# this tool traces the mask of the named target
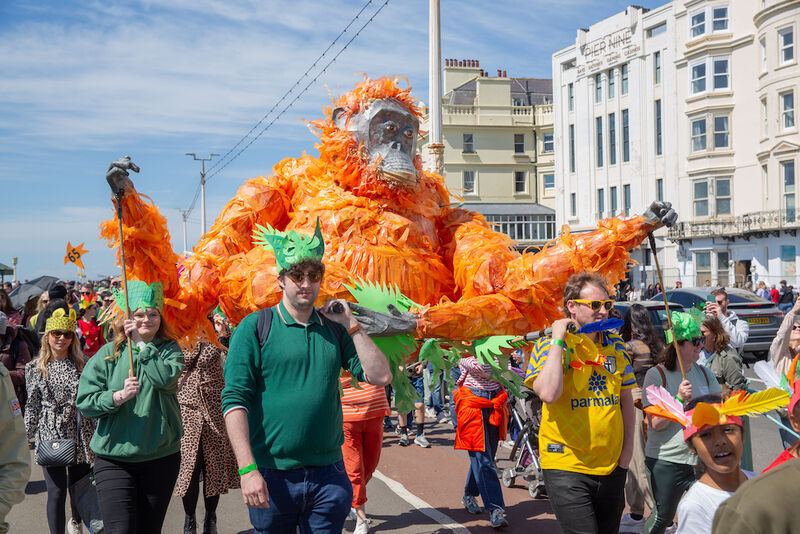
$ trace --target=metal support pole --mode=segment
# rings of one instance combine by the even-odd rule
[[[429,0],[429,126],[430,130],[429,134],[428,145],[431,155],[431,167],[434,172],[440,175],[444,174],[442,134],[442,129],[441,46],[440,0]]]
[[[186,153],[187,156],[192,156],[194,160],[201,161],[201,179],[200,183],[201,189],[201,217],[202,233],[205,234],[207,230],[206,219],[205,183],[206,184],[204,163],[211,160],[214,156],[219,156],[219,154],[211,153],[208,158],[198,158],[195,153]]]

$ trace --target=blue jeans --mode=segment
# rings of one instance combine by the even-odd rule
[[[451,423],[455,431],[457,427],[457,416],[455,406],[455,390],[450,392],[449,406],[451,417]],[[450,374],[451,379],[453,384],[457,384],[461,374],[460,368],[458,365],[454,365],[451,369]]]
[[[779,303],[777,306],[781,312],[785,314],[789,312],[792,308],[794,303],[793,302],[789,302],[787,303]]]
[[[296,534],[298,526],[302,534],[320,533],[340,534],[351,507],[353,492],[352,487],[346,472],[343,459],[327,466],[298,468],[289,470],[259,469],[267,484],[269,495],[269,508],[260,508],[248,507],[251,522],[256,534]]]
[[[499,427],[490,424],[489,420],[492,410],[491,408],[481,409],[483,417],[483,427],[485,451],[468,451],[470,460],[470,466],[468,471],[464,494],[470,496],[480,495],[485,509],[490,511],[495,508],[504,508],[504,502],[500,484],[495,467],[494,460],[499,440]],[[490,399],[497,395],[500,391],[490,392],[474,389],[470,389],[475,395],[485,398]]]

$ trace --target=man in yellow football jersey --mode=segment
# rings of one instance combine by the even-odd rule
[[[563,294],[564,308],[569,318],[557,320],[552,324],[552,337],[539,338],[532,351],[525,383],[534,390],[544,403],[539,443],[544,479],[553,509],[563,533],[617,533],[624,505],[624,487],[633,445],[634,408],[631,390],[636,384],[630,360],[621,337],[609,331],[581,334],[568,334],[568,325],[573,322],[578,328],[606,318],[613,305],[601,276],[584,272],[570,277]]]

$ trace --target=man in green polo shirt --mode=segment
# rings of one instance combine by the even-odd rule
[[[324,272],[323,257],[324,243],[318,227],[312,237],[293,232],[283,233],[266,227],[257,236],[256,243],[274,252],[279,271],[278,282],[283,292],[281,303],[268,311],[272,316],[268,336],[262,346],[258,330],[258,312],[247,316],[234,332],[225,366],[225,387],[222,393],[222,407],[229,436],[239,467],[243,497],[256,533],[295,533],[298,526],[303,533],[340,533],[350,508],[353,491],[342,461],[343,419],[339,393],[339,371],[348,370],[359,380],[382,386],[392,381],[387,359],[361,327],[344,301],[330,301],[319,310],[314,307]],[[337,314],[334,310],[337,302],[343,305]]]

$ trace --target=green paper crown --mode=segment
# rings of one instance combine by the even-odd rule
[[[319,218],[317,218],[315,232],[313,236],[301,234],[293,230],[288,232],[281,232],[268,225],[266,227],[256,224],[257,229],[253,233],[253,243],[261,247],[265,250],[274,252],[279,271],[288,270],[293,265],[305,260],[321,260],[324,254],[324,240],[320,229]]]
[[[701,336],[700,326],[703,319],[702,313],[694,313],[693,309],[692,311],[687,313],[683,312],[672,312],[672,322],[676,341],[689,340]],[[672,331],[668,330],[665,333],[667,343],[672,343],[673,338]]]
[[[163,285],[161,282],[155,282],[149,285],[145,282],[141,281],[128,281],[127,285],[128,291],[128,299],[132,312],[139,309],[154,308],[162,312],[164,300]],[[125,301],[124,292],[117,288],[113,288],[113,294],[117,304],[122,311],[127,312]]]

